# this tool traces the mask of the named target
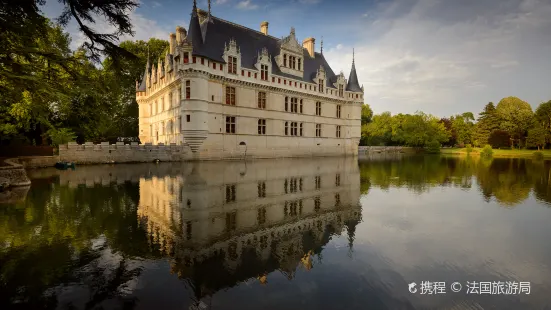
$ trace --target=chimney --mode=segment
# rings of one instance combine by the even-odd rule
[[[260,25],[260,33],[261,31],[264,35],[268,35],[268,24],[270,24],[266,21],[263,21]]]
[[[171,33],[170,35],[169,42],[170,49],[169,53],[173,55],[175,54],[176,40],[176,35],[175,33]]]
[[[184,39],[187,35],[187,31],[183,27],[177,26],[176,29],[176,41],[178,45],[182,44],[182,43]]]
[[[303,40],[303,48],[307,49],[308,52],[311,58],[315,57],[314,50],[315,52],[315,39],[311,37],[310,37]]]

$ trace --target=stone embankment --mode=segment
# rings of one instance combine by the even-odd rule
[[[359,154],[363,154],[384,153],[408,153],[415,152],[415,149],[411,147],[395,146],[359,146]]]
[[[18,163],[16,159],[4,159],[4,165],[0,166],[0,203],[11,203],[16,202],[25,197],[31,183],[23,166]]]

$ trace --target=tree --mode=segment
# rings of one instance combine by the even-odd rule
[[[369,105],[368,104],[364,104],[362,105],[361,114],[361,124],[364,125],[370,123],[373,116],[373,112]]]
[[[450,134],[446,129],[439,119],[431,115],[426,114],[422,112],[418,112],[412,115],[408,114],[398,114],[393,118],[392,127],[392,140],[398,143],[415,147],[425,147],[429,142],[436,141],[442,143],[448,141]]]
[[[498,149],[501,148],[505,148],[510,146],[510,135],[507,131],[501,130],[494,130],[490,135],[488,141],[491,146]]]
[[[500,100],[496,108],[496,112],[501,122],[501,129],[508,131],[513,139],[511,141],[511,147],[515,146],[513,142],[517,139],[519,148],[527,130],[531,126],[532,122],[533,114],[531,106],[526,102],[516,97],[507,97]]]
[[[368,145],[387,145],[392,143],[392,117],[390,112],[385,112],[378,115],[374,115],[371,122],[362,126],[366,129],[362,131],[362,137],[365,131],[365,138]]]
[[[472,142],[473,133],[474,129],[474,117],[471,112],[467,112],[460,115],[455,115],[450,119],[453,131],[456,133],[457,141],[461,146]]]
[[[449,118],[441,118],[440,121],[444,126],[449,133],[450,133],[450,137],[448,141],[444,143],[444,145],[452,147],[456,145],[457,141],[457,134],[453,127],[452,122]]]
[[[547,133],[545,129],[539,123],[535,122],[535,124],[528,131],[526,142],[527,147],[537,147],[540,151],[540,147],[544,147],[546,140]]]
[[[473,140],[473,144],[480,147],[486,145],[492,131],[499,129],[499,121],[498,117],[496,113],[496,109],[493,103],[491,101],[485,106],[483,111],[479,113],[479,117],[475,127]]]
[[[543,128],[546,132],[546,143],[550,143],[551,141],[551,100],[548,101],[540,104],[536,110],[535,113],[535,119]]]

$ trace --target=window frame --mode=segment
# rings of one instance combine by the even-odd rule
[[[236,117],[234,116],[226,116],[225,122],[226,126],[225,134],[235,134],[236,132]]]
[[[229,105],[235,106],[236,104],[236,88],[232,86],[228,86],[227,84],[226,89],[226,104]]]

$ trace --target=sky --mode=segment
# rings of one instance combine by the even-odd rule
[[[300,43],[306,37],[316,37],[316,51],[320,51],[320,43],[323,36],[323,53],[335,73],[342,71],[348,77],[352,61],[352,50],[355,49],[355,61],[360,85],[364,85],[365,101],[377,113],[388,111],[394,114],[421,111],[441,117],[468,112],[479,113],[487,102],[498,103],[502,97],[515,96],[530,103],[534,110],[540,103],[551,99],[551,0],[379,0],[359,1],[309,0],[212,0],[212,15],[258,30],[262,21],[269,21],[269,34],[278,37],[287,36],[293,26]],[[192,5],[192,0],[140,0],[140,7],[130,13],[136,35],[124,39],[146,40],[153,37],[167,40],[178,25],[188,28]],[[47,16],[56,18],[62,10],[56,1],[50,0],[42,9]],[[73,47],[80,45],[84,39],[72,22],[67,28],[73,39]],[[108,24],[100,20],[95,25],[95,29],[110,30]],[[204,9],[208,7],[206,0],[198,0],[198,7]]]

